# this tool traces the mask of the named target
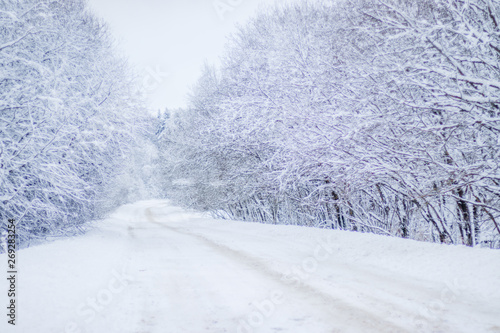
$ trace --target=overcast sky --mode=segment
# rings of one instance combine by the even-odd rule
[[[186,105],[186,95],[199,76],[204,62],[216,63],[223,52],[226,37],[235,30],[235,24],[244,24],[260,7],[272,4],[274,0],[88,0],[95,14],[103,19],[109,24],[112,33],[120,43],[120,47],[131,63],[141,75],[144,89],[147,93],[152,110],[182,107]],[[281,3],[285,0],[276,0]]]

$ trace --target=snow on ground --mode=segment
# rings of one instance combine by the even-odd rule
[[[6,324],[7,280],[1,278],[0,289],[4,312],[0,325],[0,332],[44,333],[95,332],[139,333],[218,332],[244,333],[257,332],[329,333],[338,332],[500,332],[500,251],[433,244],[367,234],[290,226],[280,226],[243,222],[216,220],[172,206],[169,202],[156,200],[140,202],[122,207],[85,236],[66,239],[18,251],[18,314],[16,327]],[[5,273],[7,258],[3,253],[0,266]]]

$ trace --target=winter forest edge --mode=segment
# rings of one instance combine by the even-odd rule
[[[0,0],[0,219],[4,230],[7,219],[16,218],[18,235],[24,247],[54,236],[72,235],[86,231],[88,221],[99,219],[120,205],[145,198],[164,197],[181,206],[206,211],[219,218],[348,230],[441,243],[500,249],[500,0],[345,0],[274,7],[261,11],[229,39],[219,67],[206,66],[190,97],[190,106],[181,110],[166,110],[155,117],[148,116],[141,92],[125,61],[117,56],[106,26],[89,12],[85,1]]]

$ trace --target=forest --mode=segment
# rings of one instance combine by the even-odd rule
[[[116,55],[112,39],[105,25],[90,13],[84,0],[49,1],[29,0],[16,1],[0,0],[0,225],[4,234],[8,218],[16,220],[16,234],[21,245],[27,246],[34,241],[42,241],[51,236],[71,235],[83,232],[88,221],[99,217],[135,197],[128,191],[134,187],[126,178],[137,170],[132,157],[137,155],[140,146],[147,144],[148,121],[141,98],[136,93],[132,75],[124,60]]]
[[[431,242],[500,248],[500,2],[491,0],[346,0],[279,6],[262,11],[229,38],[219,66],[206,65],[190,97],[190,106],[185,110],[168,111],[160,115],[157,132],[163,188],[167,197],[182,205],[209,212],[221,218],[367,232]]]

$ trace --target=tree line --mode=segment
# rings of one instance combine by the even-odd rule
[[[190,97],[190,105],[187,109],[161,116],[157,134],[162,156],[164,186],[169,196],[180,204],[209,211],[220,217],[279,224],[289,224],[367,232],[434,242],[500,248],[500,2],[494,0],[345,0],[283,5],[263,10],[229,38],[220,66],[206,66]]]
[[[146,118],[142,116],[144,108],[140,98],[135,94],[132,76],[124,60],[116,56],[114,44],[105,25],[90,12],[84,0],[0,0],[0,224],[3,228],[8,219],[16,219],[19,243],[26,245],[31,241],[55,235],[73,234],[82,230],[84,223],[100,216],[104,212],[127,200],[125,182],[121,178],[133,167],[129,160],[147,126]]]

